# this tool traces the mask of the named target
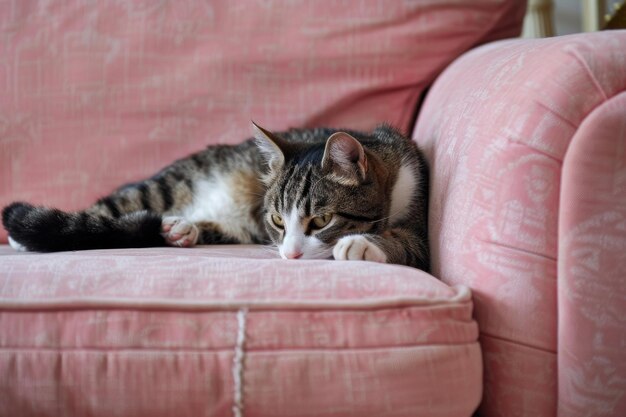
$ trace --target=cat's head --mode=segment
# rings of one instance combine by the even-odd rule
[[[384,185],[387,179],[387,172],[376,156],[366,151],[358,140],[344,132],[337,132],[319,141],[303,143],[288,141],[254,124],[256,141],[267,162],[269,170],[264,180],[267,186],[265,198],[265,222],[268,233],[284,259],[323,259],[331,257],[334,245],[343,236],[360,233],[377,232],[386,225],[385,215],[387,211]]]

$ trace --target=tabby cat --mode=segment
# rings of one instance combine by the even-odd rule
[[[175,162],[147,180],[125,185],[84,211],[70,213],[20,202],[5,207],[2,214],[3,225],[9,233],[11,245],[17,249],[43,252],[103,248],[170,246],[189,247],[199,244],[274,243],[281,257],[287,259],[312,259],[365,260],[408,265],[427,270],[429,265],[427,235],[427,197],[428,175],[426,164],[416,144],[389,126],[382,125],[369,134],[321,128],[294,130],[274,134],[254,124],[255,138],[234,146],[220,145],[214,146]]]

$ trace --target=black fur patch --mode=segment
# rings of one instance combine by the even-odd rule
[[[161,216],[148,212],[139,212],[114,218],[87,214],[86,212],[68,213],[57,209],[42,207],[36,207],[26,203],[17,202],[6,207],[2,213],[2,222],[12,239],[24,246],[30,251],[47,252],[92,249],[165,246],[165,241],[161,234]]]

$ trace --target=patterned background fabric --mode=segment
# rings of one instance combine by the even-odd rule
[[[420,115],[414,137],[424,146],[433,171],[429,220],[433,274],[449,284],[467,284],[473,291],[485,363],[485,397],[480,411],[486,416],[582,417],[626,415],[626,132],[626,31],[577,35],[552,39],[503,41],[478,48],[453,63],[435,83]]]
[[[113,1],[74,0],[59,2],[31,0],[6,0],[0,4],[0,207],[16,199],[68,209],[83,208],[122,184],[145,177],[174,160],[213,143],[237,143],[250,136],[251,118],[269,129],[323,125],[368,129],[385,120],[409,131],[419,95],[441,70],[461,53],[482,42],[518,34],[525,7],[518,0],[482,0],[462,3],[457,0],[366,1],[336,0],[324,2],[324,7],[311,0],[279,1],[197,1],[193,0]],[[1,230],[0,241],[6,241],[6,233]]]

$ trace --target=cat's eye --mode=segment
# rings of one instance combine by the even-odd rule
[[[276,227],[281,228],[281,229],[284,228],[284,222],[281,216],[280,216],[276,214],[272,214],[271,217],[272,221]]]
[[[312,219],[313,226],[317,229],[319,229],[323,228],[328,225],[332,218],[332,214],[325,214],[321,216],[317,216]]]

